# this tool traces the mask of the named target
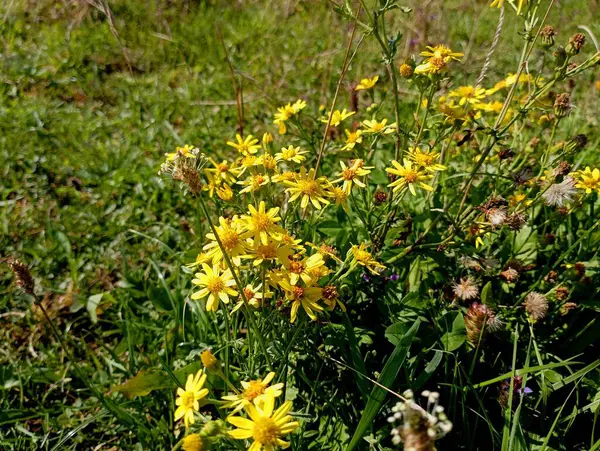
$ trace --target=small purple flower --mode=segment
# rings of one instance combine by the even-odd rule
[[[362,276],[362,277],[365,282],[369,282],[371,279],[367,273],[363,273]]]
[[[395,274],[393,274],[389,276],[389,280],[395,282],[399,279],[399,275],[394,273]]]

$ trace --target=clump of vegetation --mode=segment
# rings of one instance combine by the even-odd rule
[[[467,50],[450,39],[422,43],[402,57],[400,23],[420,13],[394,0],[367,2],[332,3],[340,39],[345,37],[336,76],[320,98],[271,86],[266,92],[283,100],[248,115],[247,81],[236,69],[236,56],[217,26],[214,41],[223,50],[223,76],[235,95],[230,116],[206,113],[196,121],[170,117],[156,134],[154,115],[143,102],[136,124],[148,127],[151,142],[176,143],[161,162],[152,154],[147,165],[126,156],[99,165],[80,161],[114,197],[108,205],[74,175],[44,174],[62,208],[82,209],[86,202],[94,202],[85,249],[106,254],[114,269],[93,268],[70,239],[75,224],[58,229],[49,211],[45,228],[51,240],[31,246],[8,246],[15,298],[6,302],[4,337],[15,342],[5,353],[6,368],[0,374],[6,396],[0,441],[10,447],[118,449],[251,450],[455,449],[596,449],[600,443],[594,428],[599,400],[600,371],[596,343],[599,230],[596,215],[600,182],[597,153],[599,139],[578,104],[596,88],[588,82],[581,92],[574,88],[600,67],[600,58],[591,29],[556,31],[550,24],[555,1],[496,1],[482,7],[495,18],[476,71],[463,65]],[[119,56],[131,81],[147,69],[138,65],[107,2],[92,2],[80,12],[107,21],[107,36],[121,45]],[[505,58],[499,41],[516,27],[521,50],[513,68],[500,75],[493,61]],[[20,209],[32,216],[18,190],[4,193],[15,225]],[[118,231],[113,241],[103,241],[104,215]],[[13,181],[13,186],[36,186],[35,166],[26,180]],[[177,73],[169,80],[180,89],[201,73],[191,69],[192,78],[180,84]],[[185,129],[203,126],[207,132],[179,137]],[[193,7],[218,16],[218,6],[202,5]],[[60,286],[51,281],[64,268],[69,269]],[[41,159],[16,163],[50,168]],[[113,182],[129,183],[127,197]],[[111,164],[120,175],[106,178]],[[33,412],[33,406],[42,406],[45,418]],[[423,393],[425,408],[412,393]],[[38,120],[38,133],[49,132]],[[156,38],[172,43],[168,33]]]

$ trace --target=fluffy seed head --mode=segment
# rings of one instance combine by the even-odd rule
[[[532,292],[527,295],[524,304],[525,308],[531,320],[535,322],[544,319],[548,311],[548,302],[546,298],[543,294],[536,292]]]

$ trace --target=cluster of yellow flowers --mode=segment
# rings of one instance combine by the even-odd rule
[[[276,399],[282,395],[283,383],[269,385],[275,376],[274,372],[269,372],[264,379],[260,379],[241,382],[242,389],[238,390],[233,387],[220,369],[220,364],[210,351],[204,351],[201,357],[206,370],[199,370],[195,375],[189,374],[184,388],[177,388],[176,410],[174,416],[175,422],[183,418],[186,429],[190,428],[196,421],[195,414],[201,407],[207,403],[208,389],[204,387],[207,377],[206,371],[212,371],[222,378],[235,390],[235,394],[223,396],[219,408],[234,410],[225,420],[237,428],[226,432],[231,438],[242,440],[252,439],[252,443],[248,450],[258,451],[262,449],[271,450],[275,447],[287,448],[290,444],[281,438],[293,432],[300,424],[289,414],[292,408],[292,403],[288,400],[275,410]],[[186,451],[201,451],[204,447],[205,442],[200,434],[194,433],[185,436],[182,442],[182,448]],[[247,417],[239,415],[242,411],[246,413]]]
[[[258,309],[266,299],[273,297],[272,288],[281,290],[291,309],[291,321],[295,322],[300,305],[311,319],[316,320],[316,313],[324,310],[318,301],[323,300],[330,311],[338,305],[343,309],[343,304],[339,301],[337,288],[333,285],[320,286],[319,281],[333,272],[328,263],[342,264],[333,247],[326,245],[317,246],[307,242],[307,247],[291,235],[280,225],[279,207],[268,208],[263,200],[257,207],[249,205],[247,215],[219,218],[219,225],[215,227],[216,233],[207,233],[209,242],[191,266],[202,268],[191,282],[200,288],[190,296],[194,300],[207,298],[206,309],[213,312],[219,310],[219,300],[228,305],[231,297],[239,296],[239,300],[232,312],[237,311],[245,302]],[[376,262],[364,244],[353,246],[346,259],[352,264],[363,266],[373,272],[384,266]],[[258,273],[256,283],[246,285],[240,294],[235,288],[236,280],[227,260],[239,271],[248,270],[263,265],[262,281]],[[351,182],[341,188],[347,191],[351,189]],[[298,192],[293,192],[292,196],[299,196]],[[314,197],[311,202],[319,202]],[[309,249],[313,252],[310,256]]]

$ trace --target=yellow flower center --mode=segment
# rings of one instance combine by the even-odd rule
[[[373,128],[371,129],[378,132],[384,129],[384,124],[382,123],[377,123],[377,122],[373,124],[371,128]]]
[[[228,163],[221,163],[217,165],[217,169],[221,172],[226,172],[230,169],[229,168],[227,164]]]
[[[283,159],[290,159],[296,156],[296,151],[293,149],[287,149],[282,152]]]
[[[272,244],[263,245],[261,244],[256,248],[255,252],[257,257],[264,260],[267,259],[274,259],[276,256],[276,249],[274,245]]]
[[[314,180],[300,180],[298,183],[299,190],[304,194],[311,196],[317,194],[319,187],[318,183]]]
[[[425,167],[430,165],[433,163],[433,159],[432,155],[423,153],[416,153],[413,158],[416,164]]]
[[[369,262],[372,258],[372,257],[371,253],[359,249],[355,249],[353,252],[354,256],[357,261],[361,263],[365,263]]]
[[[342,171],[342,175],[341,173],[343,179],[349,181],[353,180],[357,175],[356,170],[349,167]]]
[[[293,273],[300,274],[302,273],[305,267],[303,263],[301,262],[295,261],[290,262],[289,271]]]
[[[226,250],[230,250],[234,248],[239,242],[239,234],[234,230],[230,228],[226,228],[219,236],[223,245]]]
[[[409,171],[404,174],[404,178],[407,184],[408,183],[413,183],[417,180],[419,175],[418,172],[414,171]]]
[[[249,151],[249,146],[246,144],[240,144],[238,147],[239,152],[244,153]]]
[[[263,394],[265,390],[265,386],[261,382],[260,380],[249,381],[249,387],[244,390],[243,395],[244,398],[249,401],[252,401],[259,396]]]
[[[258,421],[254,421],[253,436],[254,440],[259,443],[263,445],[271,445],[275,444],[279,434],[279,429],[274,420],[270,418],[262,417]]]
[[[243,291],[247,300],[249,300],[253,299],[255,295],[254,291],[248,288],[244,288]]]
[[[429,62],[436,72],[440,72],[443,68],[444,69],[447,63],[445,58],[436,56],[429,59]]]
[[[292,292],[294,299],[300,300],[301,299],[304,297],[304,289],[301,287],[296,287],[293,287]]]
[[[215,294],[222,292],[225,287],[225,284],[221,278],[221,277],[217,276],[213,276],[208,279],[206,286],[206,287],[210,293]]]
[[[265,213],[258,212],[257,214],[253,216],[253,220],[254,226],[257,230],[262,231],[267,231],[270,227],[272,225],[272,221],[270,217]]]
[[[193,409],[193,405],[195,400],[195,397],[193,392],[186,391],[182,396],[182,406],[183,406],[187,409]]]

